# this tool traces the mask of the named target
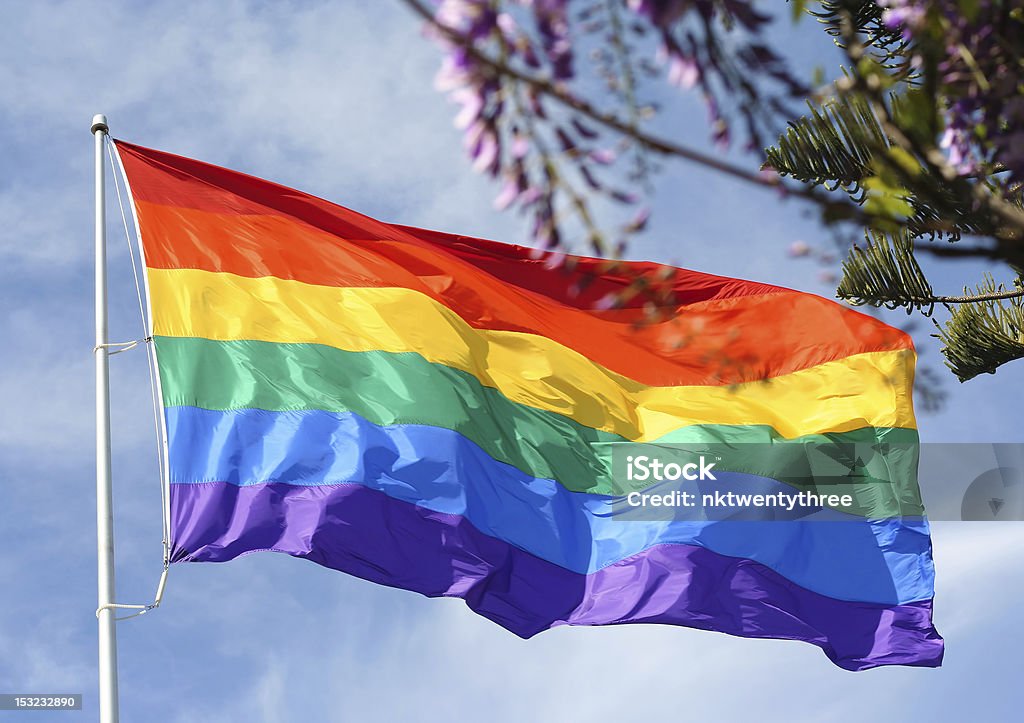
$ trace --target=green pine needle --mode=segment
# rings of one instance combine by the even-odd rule
[[[951,307],[951,317],[936,335],[945,344],[942,352],[946,359],[946,364],[962,382],[984,373],[994,373],[997,367],[1014,360],[1024,358],[1024,299],[1019,299],[980,301]],[[984,281],[973,292],[965,288],[965,292],[974,295],[999,293],[1006,290],[1002,284],[997,285],[991,275],[986,274]]]
[[[843,274],[836,296],[856,305],[868,305],[893,309],[905,308],[909,314],[914,309],[930,316],[934,306],[934,294],[931,286],[916,260],[911,239],[906,232],[887,233],[879,231],[867,231],[865,235],[867,242],[866,246],[853,248],[844,262],[842,269]]]

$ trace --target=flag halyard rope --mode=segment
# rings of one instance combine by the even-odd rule
[[[147,359],[157,451],[158,468],[160,481],[162,539],[162,570],[153,602],[145,605],[112,603],[100,606],[96,611],[97,618],[104,609],[129,609],[137,612],[114,619],[118,622],[140,616],[160,606],[166,585],[170,559],[170,538],[169,521],[166,513],[168,501],[164,480],[166,471],[161,430],[159,418],[160,410],[156,377],[156,359],[151,336],[148,332],[146,308],[139,276],[139,270],[134,251],[117,170],[121,165],[115,162],[113,152],[113,141],[105,135],[106,149],[110,162],[121,219],[132,268],[132,274],[143,332],[142,338],[126,342],[108,343],[93,348],[94,353],[102,349],[108,349],[108,357],[136,348],[140,344],[147,344]]]

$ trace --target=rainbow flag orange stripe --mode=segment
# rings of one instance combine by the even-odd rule
[[[748,636],[802,639],[820,646],[837,665],[854,670],[888,664],[939,665],[943,645],[931,622],[933,574],[928,531],[917,485],[912,342],[898,330],[825,299],[788,289],[653,264],[538,254],[522,247],[384,223],[312,196],[223,168],[117,141],[140,231],[167,430],[174,561],[225,561],[252,550],[276,550],[381,583],[434,596],[460,596],[475,610],[525,638],[552,626],[663,622]],[[717,488],[765,493],[819,489],[822,479],[790,470],[805,451],[866,444],[882,454],[882,463],[847,485],[853,504],[789,520],[620,519],[614,510],[643,486],[614,473],[615,455],[650,444],[714,444],[731,450],[716,477]],[[659,280],[659,306],[628,293],[638,275]]]

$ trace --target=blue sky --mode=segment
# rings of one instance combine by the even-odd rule
[[[236,2],[211,3],[3,2],[0,32],[0,159],[0,295],[3,299],[0,437],[0,580],[0,691],[84,692],[87,712],[53,714],[53,720],[95,716],[96,663],[92,341],[92,114],[105,112],[116,137],[232,167],[315,193],[379,218],[509,241],[522,241],[522,221],[490,207],[497,188],[470,173],[451,122],[452,108],[430,85],[439,57],[398,2]],[[855,675],[838,670],[813,646],[790,642],[743,640],[706,632],[658,626],[558,629],[524,642],[451,600],[434,600],[377,586],[285,556],[259,553],[224,565],[174,566],[162,609],[119,626],[122,720],[190,721],[401,720],[532,720],[733,719],[847,721],[876,715],[895,720],[1019,719],[1015,696],[1024,626],[1015,608],[1024,595],[1024,528],[1019,523],[942,523],[934,525],[937,626],[948,642],[946,665],[940,670],[881,669]],[[631,250],[632,255],[832,295],[809,264],[785,259],[785,247],[794,239],[825,243],[825,235],[797,206],[689,166],[674,166],[661,178],[652,229]],[[112,358],[118,598],[122,602],[149,602],[160,570],[159,498],[144,357],[136,351]],[[1024,370],[1019,364],[962,387],[947,377],[950,400],[943,412],[919,420],[925,441],[1021,442],[1019,409]],[[124,240],[111,205],[112,339],[138,338],[139,325]],[[805,22],[790,45],[802,66],[833,62],[827,42]],[[707,145],[702,111],[686,97],[681,134],[689,144]],[[936,288],[956,291],[958,267],[936,266]],[[922,479],[926,495],[935,493],[936,480]]]

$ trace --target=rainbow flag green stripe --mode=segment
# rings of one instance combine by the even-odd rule
[[[469,373],[429,362],[416,353],[352,352],[315,344],[279,344],[257,341],[229,341],[157,336],[156,343],[166,407],[189,406],[212,410],[261,409],[271,411],[318,410],[355,413],[377,425],[427,425],[459,432],[492,456],[534,477],[554,479],[571,491],[622,496],[646,484],[612,475],[612,446],[634,444],[619,435],[587,427],[561,414],[513,402]],[[916,477],[918,433],[911,429],[870,427],[839,433],[807,435],[788,440],[767,425],[690,425],[666,434],[652,443],[687,445],[725,450],[718,469],[760,475],[823,494],[836,493],[835,481],[815,480],[805,462],[809,451],[838,458],[862,448],[885,450],[856,482],[842,485],[842,492],[853,496],[855,504],[842,511],[875,519],[923,515]]]

